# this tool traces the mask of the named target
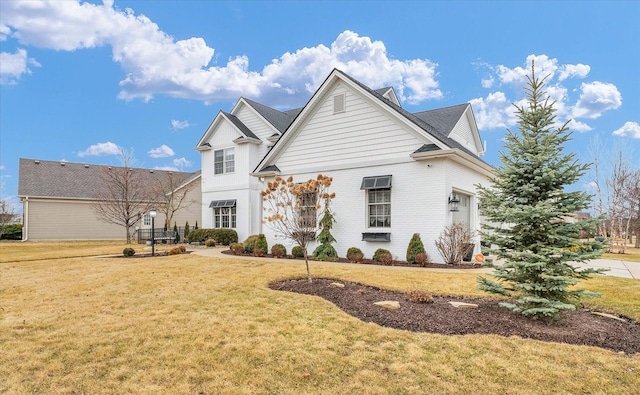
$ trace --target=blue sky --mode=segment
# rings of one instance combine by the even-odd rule
[[[278,2],[238,1],[134,1],[50,2],[1,0],[0,7],[0,177],[2,198],[16,199],[19,157],[98,164],[119,164],[118,148],[133,149],[138,166],[189,171],[199,170],[200,156],[193,148],[219,110],[228,111],[240,95],[283,110],[301,106],[335,66],[371,87],[394,86],[405,108],[412,112],[471,102],[483,139],[487,141],[486,161],[496,166],[506,127],[516,129],[511,103],[522,101],[526,67],[534,58],[540,75],[549,74],[548,92],[557,103],[559,121],[572,119],[573,140],[566,147],[585,161],[595,135],[605,147],[623,146],[640,156],[640,1],[474,2],[470,1]]]

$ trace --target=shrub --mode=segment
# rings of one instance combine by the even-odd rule
[[[230,245],[230,249],[234,255],[242,255],[244,251],[244,245],[241,243],[233,243]]]
[[[169,250],[168,255],[175,255],[182,254],[182,250],[178,247],[176,247]]]
[[[262,256],[266,255],[269,250],[268,248],[268,244],[266,238],[264,234],[259,234],[254,244],[253,251],[253,252],[255,256]]]
[[[304,257],[304,248],[300,246],[296,246],[294,247],[293,247],[291,252],[293,257],[300,258]]]
[[[0,239],[5,240],[21,240],[22,238],[22,231],[23,225],[19,224],[12,224],[10,225],[6,225],[3,230]]]
[[[123,255],[127,257],[133,256],[135,254],[135,250],[132,248],[131,248],[128,247],[123,249]]]
[[[356,263],[360,263],[364,260],[364,255],[360,249],[356,247],[352,247],[348,249],[347,254],[347,259],[351,262]]]
[[[253,253],[254,245],[258,237],[258,235],[250,235],[243,243],[245,253]]]
[[[285,246],[281,244],[274,244],[271,248],[271,253],[274,257],[279,258],[286,256],[287,252]]]
[[[234,229],[226,228],[214,229],[214,239],[218,244],[225,245],[229,245],[233,243],[238,243],[238,237],[237,233]]]
[[[425,266],[429,261],[429,257],[427,253],[425,251],[424,253],[420,253],[415,256],[415,263],[421,266]]]
[[[382,248],[380,248],[376,250],[373,257],[373,260],[377,262],[382,262],[381,257],[382,259],[382,255],[387,255],[385,254],[391,255],[390,251],[387,250]]]
[[[189,241],[189,237],[190,229],[189,223],[190,222],[186,221],[183,234],[184,240],[188,242]]]
[[[474,233],[464,223],[454,223],[446,227],[445,227],[439,237],[435,242],[436,246],[447,264],[461,264],[466,256],[473,250],[474,244]]]
[[[176,244],[179,243],[180,239],[180,235],[178,230],[177,223],[174,222],[174,227],[173,229],[175,237],[174,241]]]
[[[189,231],[189,236],[188,238],[190,242],[197,242],[202,243],[206,241],[208,239],[214,239],[215,241],[215,229],[195,229],[190,232]]]
[[[216,241],[215,240],[210,238],[205,241],[205,246],[208,247],[215,247],[216,243]]]
[[[187,252],[186,251],[186,247],[183,245],[182,245],[178,247],[181,251],[183,253]]]
[[[418,254],[425,253],[425,249],[422,241],[420,237],[419,233],[414,233],[409,243],[407,250],[406,257],[406,261],[411,264],[416,263],[416,257]]]
[[[412,290],[406,293],[406,294],[409,301],[413,303],[434,303],[434,301],[433,296],[429,293],[423,290]]]
[[[321,260],[333,260],[337,259],[338,255],[336,249],[330,244],[326,243],[318,246],[313,252],[313,256]]]

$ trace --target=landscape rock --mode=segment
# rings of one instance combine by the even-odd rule
[[[399,309],[400,307],[400,305],[398,301],[378,301],[380,302],[375,302],[374,305],[390,309]]]
[[[617,320],[623,322],[627,322],[626,320],[622,318],[611,314],[600,312],[591,312],[592,315],[600,316],[603,317]]]
[[[476,304],[461,302],[449,301],[449,304],[456,308],[478,308],[478,305]]]
[[[344,284],[336,282],[334,282],[330,283],[331,286],[340,288],[344,288],[345,286]]]

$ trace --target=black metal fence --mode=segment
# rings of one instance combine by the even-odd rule
[[[178,232],[176,233],[173,228],[168,230],[164,230],[164,228],[155,228],[153,233],[157,244],[171,244],[184,241],[184,227],[178,227]],[[152,229],[137,229],[137,240],[138,244],[143,244],[151,240],[152,236]]]

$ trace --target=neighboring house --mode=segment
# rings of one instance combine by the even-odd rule
[[[126,237],[124,227],[102,221],[96,215],[92,207],[96,201],[96,194],[103,180],[101,172],[119,167],[28,159],[21,158],[19,165],[19,178],[18,195],[23,205],[23,240],[122,240]],[[187,199],[194,202],[176,213],[173,220],[179,226],[183,226],[187,220],[192,225],[202,217],[201,208],[200,172],[189,173],[135,168],[131,171],[140,172],[140,178],[145,185],[162,185],[163,180],[170,175],[178,179],[179,189],[191,184]],[[148,213],[140,213],[140,221],[138,225],[140,229],[151,228],[151,221]],[[155,222],[156,228],[162,228],[164,224],[164,217],[159,209]]]
[[[333,71],[303,108],[282,112],[244,98],[240,99],[229,113],[220,111],[196,146],[202,156],[202,228],[230,227],[236,229],[241,240],[252,234],[265,233],[270,243],[283,242],[264,224],[260,193],[275,176],[291,177],[300,182],[316,177],[319,173],[333,177],[332,191],[337,194],[331,205],[337,218],[332,233],[337,241],[334,245],[340,256],[345,256],[348,247],[358,247],[370,258],[378,247],[390,250],[395,259],[404,259],[412,233],[419,233],[432,260],[442,262],[434,243],[445,227],[455,221],[466,223],[473,232],[480,229],[476,184],[489,184],[493,168],[480,158],[484,151],[471,107],[467,104],[415,113],[404,111],[392,87],[372,90],[339,70]],[[474,251],[479,252],[479,236]]]

